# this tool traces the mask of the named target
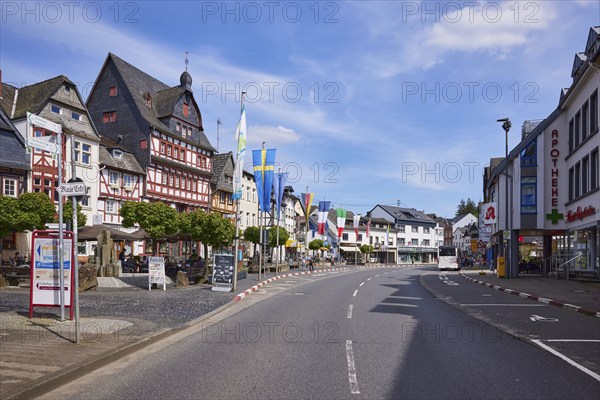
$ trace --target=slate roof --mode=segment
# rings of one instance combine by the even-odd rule
[[[54,99],[50,100],[64,84],[76,91],[80,105],[68,104],[68,107],[74,109],[83,114],[87,115],[90,122],[84,121],[77,121],[65,115],[52,114],[42,116],[46,119],[59,124],[63,126],[63,133],[67,136],[73,135],[84,138],[97,141],[100,137],[95,130],[83,101],[75,84],[67,77],[62,75],[34,84],[18,88],[3,84],[3,97],[0,103],[4,108],[5,103],[12,111],[15,95],[16,97],[16,104],[14,104],[14,113],[8,114],[12,120],[18,120],[26,118],[28,112],[39,115],[43,111],[45,106],[51,101],[60,103],[60,100]]]
[[[17,101],[14,113],[11,112],[15,94],[15,88],[7,84],[3,84],[3,106],[10,104],[10,108],[4,110],[9,110],[11,119],[16,120],[21,119],[26,117],[27,111],[36,114],[40,113],[52,95],[54,95],[63,84],[67,83],[75,87],[74,83],[64,75],[59,76],[34,84],[18,89]]]
[[[115,65],[133,98],[136,106],[145,121],[151,126],[155,128],[159,131],[173,135],[179,138],[181,136],[173,132],[159,118],[172,114],[175,100],[186,91],[185,87],[180,86],[170,87],[162,82],[123,60],[114,54],[109,52],[108,57]],[[200,120],[200,129],[197,133],[197,140],[195,144],[205,149],[212,151],[216,151],[204,133]],[[152,98],[152,107],[146,105],[145,97],[148,93]]]
[[[145,175],[145,171],[141,167],[135,158],[134,155],[129,152],[123,147],[107,138],[101,137],[99,152],[99,163],[111,168],[130,172],[141,175]],[[121,159],[115,158],[112,153],[113,148],[123,151],[123,155]]]
[[[396,221],[406,221],[415,222],[432,223],[436,222],[426,214],[413,208],[404,208],[393,206],[381,205],[377,205],[382,209],[394,217]]]
[[[214,154],[212,158],[212,167],[213,175],[211,179],[211,186],[213,190],[220,190],[233,193],[233,156],[232,152],[227,152],[229,153]],[[230,159],[232,163],[229,163]]]
[[[25,170],[30,170],[30,156],[26,152],[24,143],[21,136],[2,107],[0,105],[0,166],[10,168]]]

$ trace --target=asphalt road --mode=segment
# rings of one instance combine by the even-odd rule
[[[525,306],[464,306],[459,304],[475,304],[477,299],[492,304],[479,287],[476,292],[457,276],[444,278],[434,270],[387,268],[341,271],[282,279],[266,286],[214,318],[114,363],[42,397],[49,399],[122,399],[127,398],[222,399],[375,399],[485,399],[489,398],[540,399],[598,399],[600,392],[600,382],[592,376],[534,343],[521,332],[510,332],[513,314],[528,313]],[[505,293],[503,298],[493,298],[493,305],[521,300]],[[549,318],[550,314],[535,309],[535,314]],[[502,295],[487,288],[486,294]],[[455,284],[443,283],[450,278]]]

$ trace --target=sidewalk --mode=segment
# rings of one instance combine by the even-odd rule
[[[584,282],[572,280],[560,280],[548,278],[537,275],[520,274],[518,278],[512,279],[499,278],[493,273],[489,271],[481,271],[486,273],[481,276],[477,270],[462,270],[459,274],[469,281],[484,285],[491,288],[509,293],[535,301],[572,310],[590,316],[600,318],[600,282]]]
[[[211,284],[195,285],[178,288],[168,280],[166,292],[161,289],[148,290],[148,274],[125,274],[118,278],[100,278],[97,291],[80,293],[80,343],[75,345],[75,322],[68,320],[69,308],[65,309],[66,321],[61,322],[59,308],[35,307],[33,319],[29,319],[29,287],[8,287],[0,289],[0,397],[4,400],[33,398],[91,372],[98,368],[202,321],[219,312],[236,304],[235,298],[260,284],[257,274],[248,274],[247,278],[238,281],[236,292],[213,292]],[[261,281],[275,279],[276,273],[268,273],[261,276]],[[278,274],[296,273],[297,269]]]
[[[104,278],[99,281],[99,288],[95,291],[80,293],[80,344],[75,344],[75,322],[69,320],[69,308],[65,309],[66,321],[60,322],[60,308],[34,307],[34,318],[29,320],[29,287],[8,287],[0,289],[0,396],[3,400],[32,398],[69,382],[115,360],[180,331],[234,304],[232,298],[258,283],[256,274],[250,274],[247,278],[239,280],[236,292],[213,292],[210,285],[191,285],[185,288],[178,288],[171,284],[167,284],[167,290],[155,289],[148,291],[148,274],[115,278]]]

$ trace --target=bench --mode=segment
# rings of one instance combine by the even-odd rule
[[[18,286],[23,281],[29,281],[31,277],[31,271],[29,266],[25,265],[26,266],[10,267],[3,266],[0,268],[1,274],[6,280],[10,286]]]

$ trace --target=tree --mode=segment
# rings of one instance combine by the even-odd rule
[[[63,223],[67,223],[72,222],[73,216],[73,209],[71,201],[66,201],[63,205]],[[77,226],[80,227],[85,226],[87,221],[87,216],[82,212],[82,208],[81,204],[77,203]],[[55,220],[58,222],[58,215]]]
[[[478,207],[476,203],[472,200],[469,197],[465,203],[465,199],[462,199],[457,207],[457,210],[455,216],[460,216],[465,215],[470,213],[477,217],[478,215]]]
[[[244,240],[245,240],[254,244],[254,252],[255,256],[257,254],[256,250],[256,246],[260,243],[260,227],[250,226],[245,229],[243,234]]]
[[[31,231],[35,229],[46,229],[46,224],[53,221],[56,213],[56,209],[54,204],[47,194],[39,192],[39,193],[22,193],[19,198],[15,198],[7,196],[0,196],[0,237],[4,237],[13,232]]]
[[[374,249],[373,245],[368,244],[364,244],[360,246],[359,249],[362,254],[367,254],[367,261],[369,260],[371,252],[372,254],[374,250]]]
[[[309,242],[309,249],[312,250],[319,250],[323,247],[324,243],[323,240],[319,239],[313,239],[313,240]]]
[[[216,249],[226,246],[230,246],[235,238],[235,226],[230,220],[225,218],[219,213],[212,213],[208,214],[201,209],[197,209],[189,214],[189,232],[193,240],[197,241],[201,241],[204,249],[204,258],[207,266],[209,265],[208,258],[208,247],[210,246]],[[208,279],[209,269],[207,268],[203,280],[205,283]]]
[[[180,219],[175,209],[161,202],[149,203],[128,201],[123,203],[120,212],[121,217],[123,217],[122,225],[125,227],[132,227],[137,223],[154,240],[153,247],[154,254],[158,254],[158,244],[156,240],[177,233],[179,230]]]
[[[280,246],[284,244],[287,240],[289,238],[289,234],[285,228],[274,226],[276,227],[271,227],[268,231],[268,243],[269,247],[274,248],[277,246],[277,230],[279,230],[279,244]]]

